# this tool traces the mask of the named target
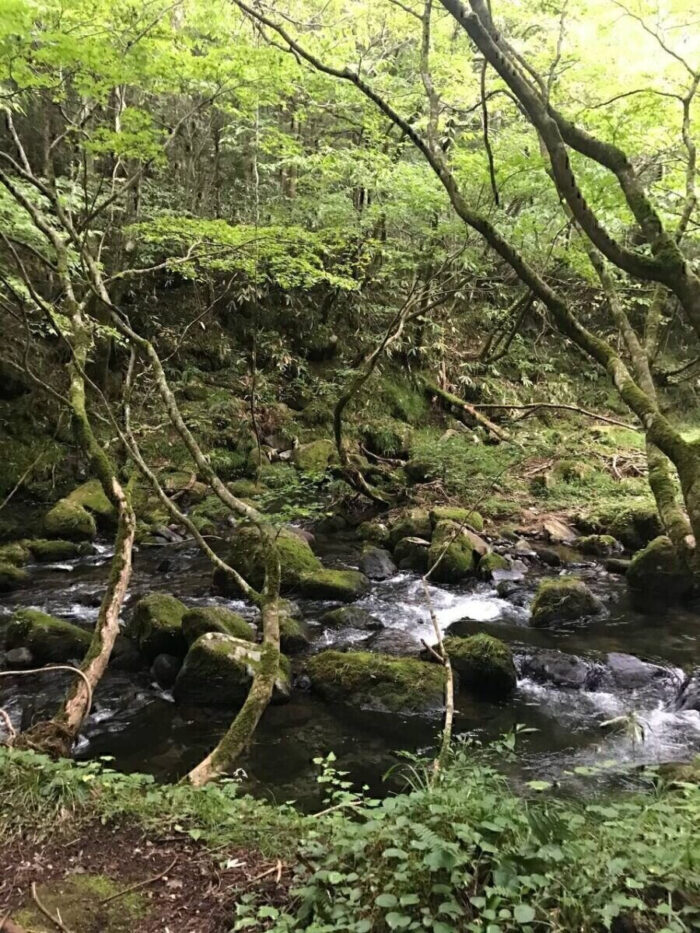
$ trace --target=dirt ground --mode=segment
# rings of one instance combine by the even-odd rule
[[[18,925],[29,907],[49,930],[61,930],[61,926],[39,913],[31,890],[34,882],[43,905],[62,922],[68,933],[104,933],[111,930],[136,929],[141,933],[224,933],[232,928],[236,901],[245,893],[257,891],[266,902],[279,906],[287,900],[292,870],[279,861],[264,859],[257,853],[237,850],[218,852],[215,857],[203,847],[185,837],[158,838],[146,836],[141,828],[125,826],[111,827],[97,823],[81,829],[76,839],[65,838],[38,844],[18,839],[4,841],[0,848],[0,932],[5,933],[31,933],[40,927]],[[114,893],[105,898],[87,894],[91,904],[81,906],[76,915],[75,905],[61,903],[61,892],[72,887],[77,880],[94,876],[109,879]],[[113,921],[118,904],[129,905],[137,898],[140,914],[136,925]]]

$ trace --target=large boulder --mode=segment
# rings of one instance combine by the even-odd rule
[[[73,624],[35,609],[21,609],[14,614],[5,632],[5,644],[8,649],[25,648],[30,651],[35,662],[41,664],[52,662],[64,662],[82,659],[90,645],[91,639],[90,633]]]
[[[388,579],[395,575],[397,571],[397,567],[393,560],[390,552],[384,549],[370,546],[364,549],[359,562],[359,570],[363,573],[371,580],[375,580],[380,581]]]
[[[226,560],[250,585],[260,590],[264,584],[265,568],[266,544],[256,526],[245,524],[236,528],[231,538]],[[311,549],[308,543],[290,529],[283,528],[275,536],[275,544],[279,554],[281,573],[281,590],[288,592],[297,587],[303,576],[321,569],[322,565]],[[214,572],[214,583],[217,590],[227,595],[239,596],[240,592],[228,575],[218,568]]]
[[[623,548],[622,544],[610,535],[602,534],[593,534],[575,538],[572,545],[585,554],[597,557],[609,557],[614,554],[622,552]]]
[[[26,542],[28,548],[35,561],[42,563],[70,560],[93,552],[93,548],[88,542],[53,539],[33,539]]]
[[[400,539],[395,545],[393,555],[399,569],[404,570],[413,570],[422,573],[428,570],[429,560],[430,541],[416,536],[409,536]]]
[[[586,515],[577,520],[577,524],[586,532],[607,534],[613,537],[631,550],[639,550],[664,532],[661,524],[655,504],[651,502],[644,502],[621,509],[617,507],[611,510],[603,510]]]
[[[142,598],[136,605],[133,615],[127,627],[127,633],[137,644],[143,655],[152,662],[158,654],[168,654],[177,657],[184,657],[187,651],[187,644],[182,627],[183,618],[188,608],[174,596],[163,593],[152,593]]]
[[[210,632],[201,636],[190,648],[173,687],[173,694],[176,701],[187,705],[232,708],[240,708],[244,703],[254,676],[263,661],[264,647],[218,632]],[[289,661],[281,655],[280,667],[273,694],[273,702],[284,702],[291,695],[291,678]]]
[[[436,582],[455,583],[474,576],[477,558],[474,541],[468,531],[456,523],[449,521],[441,521],[435,527],[428,557],[428,565],[435,568],[431,575]]]
[[[0,593],[12,592],[28,582],[30,578],[28,572],[22,568],[8,562],[0,562]]]
[[[323,473],[333,463],[337,463],[337,452],[334,444],[331,440],[320,439],[300,446],[295,449],[292,456],[293,463],[302,472],[313,474]]]
[[[542,581],[539,586],[531,608],[530,624],[535,627],[544,627],[599,614],[602,610],[602,604],[582,581],[574,577],[563,576]]]
[[[490,580],[494,579],[494,575],[498,576],[499,572],[504,572],[510,570],[510,562],[506,557],[493,551],[490,551],[479,558],[477,569],[477,573],[480,578],[484,580]]]
[[[675,674],[673,670],[656,664],[644,661],[633,655],[617,652],[607,653],[606,659],[607,675],[617,688],[633,690],[656,684],[664,686],[673,683],[675,679]]]
[[[693,578],[679,558],[669,538],[663,535],[656,538],[634,555],[627,571],[626,578],[631,589],[639,596],[657,601],[676,601],[689,594],[693,587]]]
[[[327,701],[343,703],[356,707],[403,713],[429,713],[441,710],[444,704],[444,670],[441,666],[410,658],[397,658],[366,652],[340,652],[330,650],[316,655],[309,660],[308,671],[313,690]]]
[[[49,537],[70,540],[89,540],[95,537],[98,529],[105,531],[113,529],[116,523],[116,511],[104,492],[99,480],[92,479],[78,487],[66,497],[60,500],[46,515],[44,521],[45,531]]]
[[[504,642],[487,634],[478,634],[467,638],[449,637],[444,640],[444,645],[453,668],[459,676],[459,686],[489,697],[498,698],[508,696],[516,688],[517,678],[512,652]]]
[[[312,599],[346,602],[352,602],[367,594],[370,587],[369,581],[365,575],[358,571],[348,570],[320,569],[303,575],[299,581],[298,590],[302,595]]]
[[[247,641],[254,641],[255,635],[253,628],[241,615],[226,608],[218,607],[198,607],[187,610],[182,617],[181,628],[186,641],[189,646],[202,635],[208,632],[220,632]]]

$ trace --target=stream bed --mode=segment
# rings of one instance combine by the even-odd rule
[[[559,628],[535,629],[528,626],[528,606],[541,575],[556,572],[535,564],[504,577],[498,592],[494,583],[430,587],[431,597],[441,628],[463,619],[465,632],[487,631],[512,645],[519,674],[517,690],[508,701],[492,702],[458,693],[454,732],[490,740],[520,724],[531,728],[519,741],[520,753],[515,770],[516,779],[559,781],[593,767],[619,775],[620,766],[690,759],[700,751],[700,711],[672,708],[684,673],[700,664],[700,616],[690,608],[673,606],[642,613],[630,606],[624,581],[605,572],[597,562],[579,562],[565,568],[582,576],[606,606],[602,617]],[[402,759],[397,752],[427,750],[434,744],[441,720],[329,706],[304,688],[303,676],[288,705],[269,707],[248,755],[240,761],[243,788],[278,801],[295,800],[303,807],[315,807],[323,795],[316,785],[313,758],[335,752],[339,768],[349,772],[352,780],[381,793],[384,775]],[[149,772],[162,779],[178,779],[210,749],[232,717],[230,711],[182,708],[144,672],[129,673],[110,670],[103,680],[77,750],[79,759],[109,756],[119,770]],[[417,655],[422,641],[435,641],[419,576],[401,571],[389,580],[373,583],[370,594],[356,604],[380,620],[384,627],[376,634],[350,629],[329,631],[317,621],[332,604],[299,601],[313,643],[311,650],[342,646]],[[19,606],[31,606],[88,627],[95,621],[108,569],[109,549],[99,545],[94,556],[32,568],[32,585],[0,600],[0,616]],[[172,593],[189,605],[224,605],[251,617],[251,609],[241,602],[211,595],[209,563],[188,543],[139,550],[124,615],[142,595],[157,590]],[[56,672],[0,680],[0,702],[19,729],[54,711],[65,691],[66,675]],[[337,535],[317,541],[316,550],[329,566],[357,566],[360,545],[348,537]],[[562,676],[559,654],[572,655]],[[660,666],[653,671],[635,662],[634,657]]]

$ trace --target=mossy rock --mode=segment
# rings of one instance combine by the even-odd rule
[[[436,478],[439,474],[439,470],[435,463],[425,458],[416,457],[408,460],[404,467],[405,474],[409,482],[418,484],[428,482]]]
[[[56,539],[34,539],[27,542],[27,546],[35,560],[39,563],[69,560],[94,552],[92,546],[87,542],[79,542]]]
[[[266,494],[269,490],[265,484],[256,482],[250,479],[243,478],[234,481],[227,484],[230,492],[235,496],[239,498],[250,499]]]
[[[78,874],[69,876],[37,885],[37,896],[53,916],[60,915],[64,928],[79,933],[130,933],[139,928],[149,909],[148,901],[141,892],[122,893],[127,885],[122,881],[116,882],[102,875]],[[39,909],[35,904],[27,899],[27,906],[14,912],[13,917],[22,928],[37,933],[56,933],[57,928]]]
[[[234,480],[248,471],[254,473],[257,468],[257,463],[252,464],[247,450],[221,448],[215,447],[209,453],[210,464],[222,481]]]
[[[429,513],[426,509],[418,508],[413,508],[400,515],[390,526],[390,542],[393,547],[401,539],[407,537],[417,537],[430,539],[432,532],[432,526]]]
[[[30,556],[30,551],[26,542],[13,542],[0,546],[0,564],[9,564],[18,567],[22,566],[27,563]]]
[[[29,582],[30,576],[27,571],[10,563],[4,562],[0,562],[0,593],[5,593],[14,591]]]
[[[189,705],[239,709],[244,703],[254,676],[262,661],[263,647],[219,632],[210,632],[201,636],[190,647],[173,688],[173,694],[177,702]],[[273,702],[284,702],[291,695],[291,670],[288,659],[281,656],[280,668],[273,695]]]
[[[471,539],[457,523],[448,521],[441,521],[436,525],[428,556],[429,567],[436,565],[431,575],[432,579],[437,582],[456,583],[473,576],[476,569],[476,554],[474,545]]]
[[[501,555],[492,551],[490,551],[480,558],[477,567],[477,573],[480,578],[484,580],[489,580],[493,579],[494,573],[500,571],[506,571],[511,567],[508,559]]]
[[[182,624],[187,608],[180,600],[170,594],[154,592],[144,597],[136,604],[133,615],[127,627],[127,635],[135,640],[141,652],[151,662],[158,654],[167,654],[182,658],[187,653],[187,643],[183,633]]]
[[[307,668],[313,690],[327,701],[343,703],[356,707],[376,709],[396,713],[430,713],[442,710],[444,703],[444,671],[441,666],[414,659],[400,658],[366,652],[323,651],[309,660]]]
[[[430,518],[433,528],[443,521],[451,521],[461,525],[466,525],[478,532],[483,531],[484,525],[484,521],[482,516],[477,511],[458,507],[444,506],[437,506],[430,511]]]
[[[659,536],[653,540],[644,548],[633,556],[626,574],[626,580],[636,595],[650,598],[656,601],[677,601],[690,593],[693,588],[693,578],[680,560],[672,543],[667,536]]]
[[[369,579],[359,571],[346,570],[320,569],[303,575],[299,582],[298,589],[301,594],[311,599],[330,600],[344,602],[351,602],[367,594],[370,588]]]
[[[280,615],[280,648],[283,654],[288,655],[296,655],[306,650],[311,644],[304,622],[288,612],[281,610]]]
[[[407,458],[409,451],[413,431],[410,426],[394,420],[383,420],[364,427],[365,446],[372,452],[386,458]]]
[[[259,590],[264,585],[265,569],[265,544],[258,529],[252,525],[240,525],[234,532],[231,538],[226,560],[250,585]],[[281,572],[281,588],[284,593],[297,588],[303,576],[322,569],[321,562],[313,553],[308,543],[289,529],[282,528],[275,538],[275,543],[279,553]],[[218,568],[214,572],[214,583],[217,590],[225,594],[239,596],[240,592],[228,575]]]
[[[581,482],[590,477],[594,470],[591,465],[579,460],[567,459],[563,459],[555,462],[552,472],[555,478],[566,483]]]
[[[51,662],[65,662],[71,660],[81,660],[90,646],[91,640],[90,633],[71,623],[57,618],[35,609],[24,609],[16,611],[6,630],[6,645],[8,649],[23,647],[29,648],[36,662],[40,664]]]
[[[345,606],[330,611],[324,614],[320,620],[321,624],[327,627],[335,629],[340,628],[353,628],[372,631],[382,629],[383,623],[370,614],[367,610],[354,606]]]
[[[202,635],[208,632],[218,632],[249,641],[255,641],[255,634],[251,625],[239,614],[224,607],[195,607],[187,610],[182,617],[182,633],[189,646]]]
[[[44,530],[48,536],[68,540],[79,541],[92,540],[97,536],[97,524],[93,515],[81,506],[66,499],[62,499],[47,513],[44,519]]]
[[[609,534],[631,550],[638,550],[643,548],[655,538],[663,534],[663,528],[654,502],[644,502],[624,508],[603,509],[581,517],[577,522],[585,532]]]
[[[399,569],[404,570],[412,570],[423,573],[428,569],[430,544],[428,540],[415,536],[408,536],[399,540],[394,547],[393,555]]]
[[[541,581],[531,608],[530,625],[534,627],[544,627],[561,622],[574,621],[581,618],[599,614],[602,610],[602,604],[582,581],[574,577],[566,576]]]
[[[501,640],[486,634],[477,634],[466,638],[448,637],[443,641],[453,668],[459,674],[459,687],[468,689],[485,696],[499,698],[508,696],[516,688],[517,678],[515,666],[511,649]]]
[[[623,550],[622,544],[610,535],[600,534],[593,534],[576,538],[573,542],[573,546],[585,554],[600,557],[608,557]]]
[[[320,439],[297,447],[293,452],[292,459],[294,464],[300,471],[311,474],[321,474],[333,463],[337,463],[337,452],[334,444],[331,440]]]
[[[176,471],[166,475],[162,478],[161,485],[169,497],[177,497],[178,502],[185,502],[189,504],[195,504],[202,501],[206,497],[209,488],[207,484],[196,480],[196,476],[192,473],[187,471]]]
[[[384,523],[380,521],[367,521],[360,524],[357,529],[357,535],[364,541],[379,546],[384,546],[390,543],[390,534],[388,526]]]

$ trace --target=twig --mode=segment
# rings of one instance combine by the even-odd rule
[[[471,407],[477,409],[518,410],[533,412],[538,409],[558,409],[576,412],[597,420],[625,428],[631,430],[639,430],[634,425],[572,405],[540,402],[522,405],[518,404],[473,403]]]
[[[32,882],[31,888],[32,898],[41,912],[63,933],[74,933],[61,921],[60,916],[54,917],[41,901],[36,890],[36,883]]]
[[[178,856],[175,856],[171,863],[162,871],[157,875],[131,885],[126,888],[107,897],[99,901],[99,905],[102,906],[110,902],[141,888],[149,885],[161,879],[170,872],[178,860]]]

